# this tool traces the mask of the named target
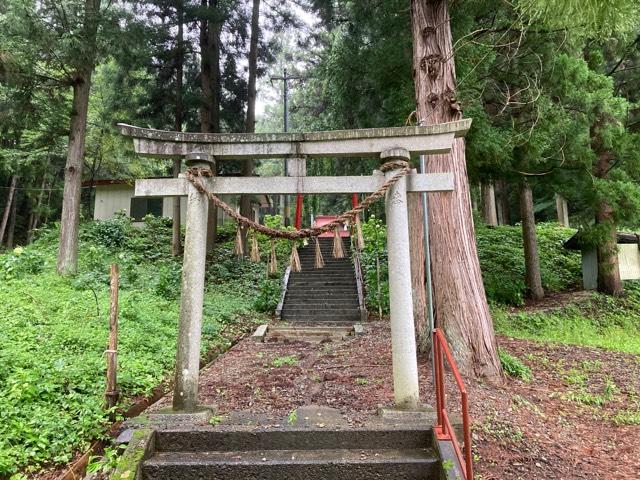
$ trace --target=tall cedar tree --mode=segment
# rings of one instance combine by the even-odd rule
[[[61,274],[75,273],[77,269],[78,239],[81,202],[81,186],[84,161],[86,127],[92,75],[96,60],[97,38],[101,0],[85,0],[82,27],[82,33],[79,40],[83,43],[81,55],[71,78],[73,93],[67,160],[65,168],[60,240],[57,264],[57,271]]]
[[[458,363],[462,371],[500,382],[503,377],[490,313],[484,290],[476,246],[465,158],[464,139],[455,140],[450,154],[430,156],[427,163],[428,173],[453,172],[455,188],[454,192],[429,195],[430,233],[436,326],[443,329]],[[447,0],[411,0],[414,78],[418,120],[427,125],[454,121],[461,118],[461,110],[456,97],[455,68]]]

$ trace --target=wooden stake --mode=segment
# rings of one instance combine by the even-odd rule
[[[333,258],[339,259],[345,257],[344,248],[343,244],[338,227],[337,226],[334,230],[333,249],[332,254],[333,252]]]
[[[319,238],[315,236],[315,257],[314,268],[323,268],[325,265],[320,245]]]
[[[295,241],[293,241],[292,244],[292,249],[290,257],[290,263],[291,271],[294,272],[300,272],[301,270],[301,265],[298,252],[297,250],[297,246]]]
[[[269,276],[274,275],[276,275],[278,270],[277,261],[277,257],[275,247],[275,241],[272,237],[271,242],[271,247],[269,260],[268,267],[268,274]]]
[[[260,260],[259,244],[258,242],[257,235],[255,231],[253,231],[251,241],[251,246],[250,255],[251,261],[255,262],[259,262]]]
[[[117,264],[112,264],[110,268],[111,283],[110,290],[110,308],[109,325],[110,329],[109,334],[108,349],[106,350],[107,366],[107,383],[105,395],[107,409],[113,408],[117,403],[119,393],[117,390],[117,339],[118,317],[118,301],[119,279],[119,269]]]

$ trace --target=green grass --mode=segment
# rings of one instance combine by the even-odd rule
[[[273,367],[278,368],[286,365],[289,366],[297,366],[298,364],[298,360],[296,357],[292,356],[285,356],[283,357],[278,357],[273,360],[271,364]]]
[[[510,314],[500,308],[493,308],[494,324],[497,332],[513,337],[587,346],[640,355],[640,282],[625,282],[625,296],[619,298],[615,298],[595,293],[589,303],[578,305],[571,305],[556,311],[551,312]]]
[[[512,377],[521,379],[526,382],[530,382],[532,378],[531,369],[518,358],[499,348],[498,353],[502,367],[506,374]]]
[[[121,270],[118,364],[118,382],[121,393],[121,408],[131,402],[132,397],[146,394],[168,377],[174,367],[180,287],[180,259],[173,259],[169,253],[171,232],[166,221],[150,219],[143,229],[133,229],[125,219],[85,224],[82,228],[78,274],[65,279],[54,272],[58,231],[46,231],[35,244],[0,256],[0,302],[2,306],[0,354],[0,478],[19,472],[33,472],[44,466],[68,462],[76,451],[85,449],[91,440],[104,434],[108,414],[103,409],[104,395],[105,355],[108,332],[109,290],[108,264],[117,261]],[[208,272],[204,306],[202,351],[228,346],[220,331],[231,324],[251,321],[253,299],[248,294],[258,287],[265,270],[263,265],[236,261],[231,252],[232,246],[224,244],[218,250],[218,255]]]

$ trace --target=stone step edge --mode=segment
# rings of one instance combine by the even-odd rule
[[[267,324],[263,324],[257,327],[251,337],[252,340],[259,343],[263,343],[267,337],[270,328],[275,333],[281,332],[293,334],[297,337],[304,336],[305,332],[309,332],[309,336],[317,336],[323,334],[318,332],[328,332],[328,335],[342,333],[346,331],[350,335],[352,334],[357,336],[363,334],[365,330],[363,325],[359,323],[355,323],[352,327],[346,326],[299,326],[291,325],[278,327],[274,326],[271,327]]]
[[[254,465],[322,465],[327,463],[344,465],[355,464],[397,464],[439,462],[435,452],[431,447],[421,449],[373,449],[369,450],[355,449],[290,450],[235,451],[165,452],[158,452],[143,463],[143,467],[159,467],[182,464],[187,465],[211,466],[220,465],[231,466]]]

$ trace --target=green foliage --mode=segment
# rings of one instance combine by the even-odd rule
[[[19,278],[26,275],[39,273],[46,266],[46,257],[39,252],[31,249],[26,250],[21,247],[16,247],[13,251],[0,257],[0,278],[6,281],[15,278]]]
[[[282,291],[281,282],[277,279],[266,278],[261,283],[259,287],[259,292],[253,304],[253,308],[259,312],[266,312],[271,313],[275,311],[280,300]]]
[[[531,369],[518,358],[499,348],[498,351],[499,358],[503,369],[506,374],[515,378],[518,378],[526,382],[530,382],[532,379]]]
[[[634,0],[609,0],[605,2],[598,0],[520,0],[516,3],[529,15],[534,18],[541,18],[547,25],[557,28],[563,28],[568,27],[577,28],[586,34],[606,38],[614,33],[637,28],[640,22],[640,5]]]
[[[90,223],[88,227],[84,231],[84,236],[87,241],[92,241],[97,244],[109,248],[119,248],[123,247],[129,236],[132,228],[131,219],[123,213],[117,215],[112,219]]]
[[[274,359],[271,363],[272,366],[278,368],[286,365],[290,366],[294,366],[298,365],[299,361],[298,360],[295,356],[285,356],[283,357],[278,357]]]
[[[298,417],[297,416],[297,410],[292,410],[289,414],[287,420],[288,424],[291,425],[295,425],[297,422]]]
[[[70,278],[58,276],[55,271],[57,229],[46,230],[34,244],[0,256],[0,302],[3,306],[2,343],[0,350],[0,477],[36,470],[43,463],[68,463],[76,450],[86,448],[91,440],[102,435],[108,419],[103,407],[105,362],[103,353],[107,344],[109,301],[109,264],[116,261],[121,267],[118,364],[118,380],[122,407],[126,407],[132,397],[147,394],[170,374],[174,365],[180,286],[180,259],[169,257],[171,230],[165,220],[148,218],[143,227],[134,228],[122,217],[111,221],[82,224],[78,275]],[[244,286],[253,282],[254,270],[238,270],[238,277],[210,283],[205,291],[202,353],[229,343],[219,335],[225,325],[236,322],[250,312],[251,300]],[[100,470],[104,465],[98,463],[92,466]]]
[[[640,282],[625,282],[625,296],[615,298],[600,294],[594,293],[590,301],[584,304],[572,305],[550,312],[510,314],[499,308],[493,308],[494,326],[498,332],[514,337],[534,339],[572,344],[591,346],[640,355]]]
[[[480,224],[476,230],[478,251],[487,298],[490,302],[509,305],[523,305],[526,292],[524,280],[524,256],[522,244],[522,232],[520,226],[510,226],[488,227]],[[580,252],[566,250],[561,243],[576,232],[553,223],[539,223],[537,227],[537,234],[543,287],[549,292],[565,290],[579,287],[581,278]],[[388,313],[389,306],[388,293],[388,273],[386,243],[386,228],[382,221],[372,216],[368,221],[361,224],[366,247],[360,255],[366,286],[366,299],[368,308],[373,312],[378,312],[376,258],[380,258],[380,273],[381,303],[384,313]]]
[[[526,290],[524,279],[524,254],[522,244],[522,232],[520,226],[502,226],[489,228],[481,225],[476,230],[478,251],[487,298],[493,302],[511,305],[523,305]],[[541,223],[536,226],[543,288],[549,292],[571,289],[579,286],[581,278],[580,253],[563,248],[562,242],[572,236],[575,231],[550,223]]]
[[[362,229],[365,246],[360,255],[361,266],[366,287],[366,303],[369,310],[375,314],[380,306],[383,313],[389,313],[389,290],[387,257],[386,238],[386,227],[381,220],[372,215],[366,222],[362,222]],[[380,291],[380,298],[378,298],[378,288]]]

